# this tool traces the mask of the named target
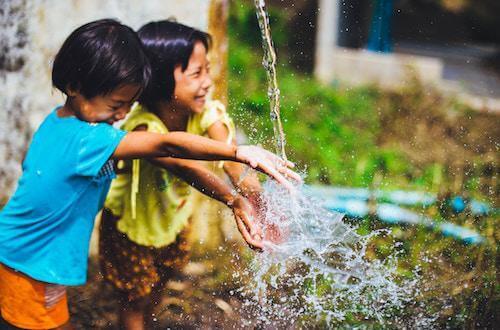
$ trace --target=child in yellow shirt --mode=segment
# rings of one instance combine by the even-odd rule
[[[121,296],[120,326],[129,329],[141,329],[151,321],[151,309],[158,300],[162,287],[174,270],[179,269],[187,262],[189,246],[186,240],[190,227],[190,218],[197,204],[190,195],[190,188],[186,182],[190,183],[204,193],[228,205],[236,213],[251,212],[252,207],[246,197],[255,197],[261,187],[256,177],[248,175],[240,182],[244,167],[230,161],[221,164],[237,190],[196,162],[169,158],[155,158],[146,160],[137,160],[120,163],[118,167],[121,172],[113,183],[106,201],[100,230],[100,263],[104,278],[118,290]],[[133,109],[122,128],[129,131],[141,130],[162,133],[181,131],[207,137],[233,145],[235,132],[234,125],[221,102],[207,100],[209,90],[212,84],[207,56],[211,36],[201,31],[172,21],[160,21],[146,24],[138,32],[152,67],[152,82],[139,99],[140,104]],[[249,245],[259,248],[263,242],[246,236],[241,223],[236,216],[237,224]]]

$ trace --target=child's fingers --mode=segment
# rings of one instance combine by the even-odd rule
[[[236,217],[237,226],[239,230],[245,241],[246,241],[250,248],[260,250],[264,249],[263,248],[263,244],[262,239],[257,239],[253,237],[252,236],[248,231],[246,226],[242,219],[238,217]]]
[[[286,187],[286,189],[290,191],[294,191],[295,189],[291,183],[273,166],[270,166],[266,163],[261,162],[258,169],[262,172],[267,174],[281,184]]]
[[[299,182],[302,182],[302,179],[298,173],[297,173],[290,169],[295,167],[295,164],[287,160],[284,160],[276,155],[266,150],[264,150],[266,156],[271,163],[272,164],[276,164],[275,166],[278,171],[283,174],[287,177],[289,177]]]
[[[289,169],[288,167],[281,166],[279,167],[278,168],[279,173],[280,172],[287,177],[291,178],[300,183],[303,181],[301,176],[297,173]]]
[[[253,146],[240,146],[237,150],[237,158],[271,177],[283,185],[290,191],[295,191],[295,189],[285,176],[292,178],[297,181],[301,181],[300,176],[289,168],[289,166],[295,166],[290,162],[282,159],[276,155],[266,150]]]
[[[265,153],[266,151],[266,156],[274,163],[276,163],[289,168],[294,168],[295,166],[296,165],[292,162],[291,161],[282,159],[282,158],[275,154],[267,150],[263,149]]]
[[[296,165],[292,162],[288,160],[284,160],[285,164],[285,166],[289,167],[290,168],[294,168],[295,166]]]
[[[242,212],[242,214],[236,216],[242,220],[249,231],[251,236],[255,238],[256,236],[262,237],[262,234],[260,226],[254,222],[252,218],[250,218],[246,212]]]

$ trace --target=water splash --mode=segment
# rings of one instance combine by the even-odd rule
[[[278,87],[276,69],[276,65],[277,59],[271,35],[269,20],[264,0],[254,0],[258,22],[261,32],[264,55],[262,63],[266,71],[268,83],[268,97],[270,101],[270,117],[273,124],[274,133],[277,149],[277,153],[284,159],[286,159],[285,147],[286,141],[280,117],[280,91]]]
[[[369,258],[367,251],[370,241],[375,237],[388,234],[389,230],[379,230],[363,236],[357,233],[357,228],[344,222],[341,214],[327,211],[321,207],[321,201],[307,193],[307,188],[303,189],[301,194],[292,197],[278,185],[269,181],[264,185],[263,200],[263,222],[267,241],[264,252],[255,256],[251,270],[245,270],[235,276],[250,279],[250,283],[242,288],[240,293],[246,298],[245,306],[263,324],[284,325],[302,321],[321,322],[330,325],[355,319],[383,324],[398,324],[404,323],[396,316],[408,306],[416,303],[415,298],[419,293],[418,284],[420,280],[416,270],[410,279],[402,277],[398,272],[396,251],[383,260]],[[410,316],[412,324],[431,325],[434,319],[420,315]]]
[[[373,321],[384,324],[398,324],[397,312],[413,302],[418,290],[418,276],[416,272],[411,279],[404,278],[398,273],[396,252],[383,260],[368,258],[367,249],[372,238],[387,234],[388,230],[378,230],[364,236],[358,234],[355,227],[343,222],[341,214],[327,211],[321,207],[324,203],[306,194],[298,194],[292,197],[276,184],[269,181],[265,184],[262,196],[263,206],[261,220],[267,242],[263,253],[256,255],[251,270],[235,275],[250,278],[250,283],[241,289],[241,294],[248,297],[245,304],[261,322],[290,327],[292,322],[312,318],[317,322],[324,322],[329,325],[354,318]],[[267,75],[271,115],[278,152],[285,159],[285,138],[280,117],[279,91],[276,74],[276,55],[272,41],[269,20],[264,0],[254,0],[258,21],[262,36],[264,53],[263,64]],[[412,323],[426,326],[432,324],[432,319],[419,315]]]

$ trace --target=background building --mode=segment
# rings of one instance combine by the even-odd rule
[[[479,2],[466,1],[380,0],[373,1],[329,0],[318,0],[318,10],[315,73],[316,77],[327,83],[338,82],[354,85],[375,83],[383,87],[397,88],[404,84],[412,75],[418,77],[421,81],[435,85],[440,89],[457,95],[461,101],[477,109],[487,109],[491,111],[500,111],[500,81],[498,68],[500,49],[500,36],[494,16],[500,12],[500,3],[492,1]]]

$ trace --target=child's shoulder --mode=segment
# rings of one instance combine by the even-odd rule
[[[151,112],[143,105],[136,103],[133,107],[130,113],[127,117],[122,126],[122,129],[129,131],[135,130],[138,126],[146,125],[148,127],[148,131],[159,133],[167,133],[168,130],[161,120],[158,116]]]
[[[221,101],[217,100],[208,100],[205,105],[204,110],[202,114],[211,113],[209,112],[214,112],[220,115],[222,115],[226,113],[226,108],[224,104]]]
[[[68,138],[71,136],[76,137],[80,136],[84,137],[88,135],[97,135],[102,134],[107,135],[118,130],[108,123],[94,123],[81,120],[74,116],[60,117],[57,112],[58,108],[56,108],[47,115],[40,125],[35,134],[40,135],[47,134],[51,136],[57,136],[62,134]]]
[[[203,123],[212,122],[223,119],[228,116],[225,105],[221,101],[217,100],[210,100],[206,102],[203,112],[199,113],[199,119],[204,127]]]
[[[193,126],[197,126],[201,130],[202,134],[206,133],[210,126],[217,122],[221,122],[225,125],[229,127],[233,126],[232,120],[228,114],[225,106],[221,101],[217,100],[211,100],[206,102],[203,112],[195,115],[193,119]]]

